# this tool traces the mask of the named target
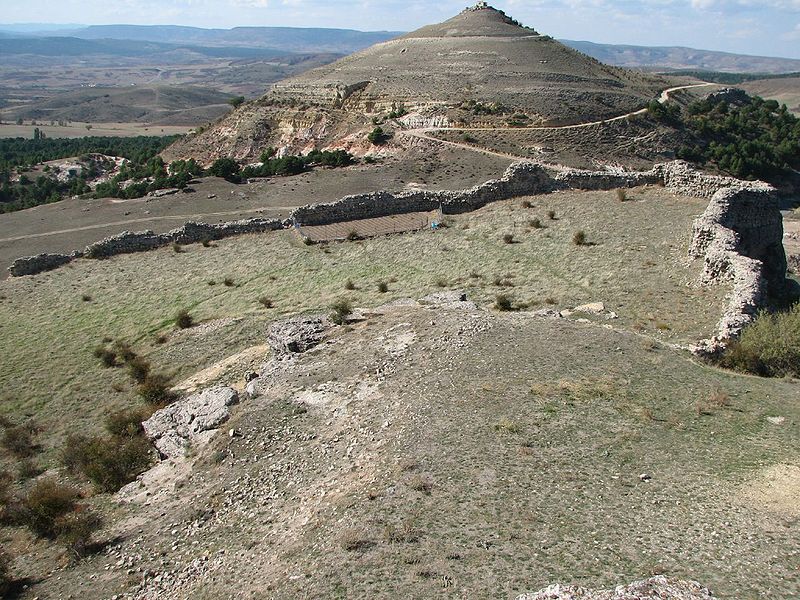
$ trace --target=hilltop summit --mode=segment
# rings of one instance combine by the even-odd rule
[[[471,37],[475,36],[508,37],[531,35],[538,35],[535,30],[525,27],[502,11],[490,6],[485,2],[479,2],[475,5],[467,8],[458,15],[442,23],[427,26],[401,37],[403,39],[445,37]]]

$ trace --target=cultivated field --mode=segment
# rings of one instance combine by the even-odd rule
[[[789,109],[797,114],[800,114],[800,77],[796,78],[769,79],[747,82],[737,86],[742,88],[752,95],[757,95],[769,99],[774,99],[782,104],[786,104]]]
[[[13,124],[6,122],[0,124],[0,137],[9,138],[22,137],[32,139],[36,128],[43,132],[48,138],[79,138],[89,136],[104,136],[123,137],[146,136],[164,136],[189,133],[194,127],[184,126],[162,125],[152,125],[144,123],[92,123],[72,122],[64,126],[45,124],[39,123],[35,126],[29,121],[21,125]]]

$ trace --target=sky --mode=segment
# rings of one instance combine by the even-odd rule
[[[491,4],[538,31],[559,38],[607,43],[661,46],[673,45],[758,55],[800,58],[800,0],[495,0]],[[0,20],[5,23],[168,24],[226,28],[244,26],[332,27],[365,30],[407,31],[454,16],[473,0],[99,0],[0,0]]]

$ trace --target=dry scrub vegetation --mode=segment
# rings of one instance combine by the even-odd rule
[[[686,286],[698,276],[698,266],[684,267],[692,219],[706,207],[703,201],[676,197],[658,188],[637,190],[637,203],[619,203],[608,192],[560,193],[536,198],[536,208],[522,208],[518,202],[503,202],[473,213],[452,218],[452,226],[437,232],[424,232],[329,245],[306,246],[290,232],[226,239],[213,247],[185,246],[179,255],[169,249],[99,261],[85,261],[39,276],[3,281],[0,309],[0,385],[5,393],[4,408],[11,415],[39,414],[48,432],[44,450],[48,457],[60,446],[62,431],[76,427],[97,430],[108,410],[128,409],[138,401],[124,369],[103,367],[114,359],[109,353],[95,360],[91,354],[104,338],[127,341],[154,365],[163,365],[174,382],[245,348],[263,343],[266,324],[279,316],[310,310],[327,310],[346,290],[352,305],[376,305],[401,297],[419,297],[437,289],[443,280],[452,288],[467,288],[471,298],[489,307],[501,293],[500,308],[570,307],[599,300],[621,317],[613,325],[686,342],[712,334],[726,290]],[[576,248],[571,238],[576,229],[584,230],[595,245]],[[514,244],[507,244],[497,237],[497,231],[512,231]],[[237,285],[207,285],[212,281],[235,281]],[[157,396],[165,381],[155,381]]]

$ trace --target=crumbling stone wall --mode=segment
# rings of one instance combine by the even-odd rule
[[[725,340],[738,335],[769,299],[787,294],[786,259],[782,243],[783,228],[774,188],[762,182],[746,182],[732,178],[706,175],[681,160],[658,165],[646,172],[612,171],[592,171],[564,168],[554,169],[534,162],[521,162],[510,165],[501,178],[461,191],[407,191],[396,193],[386,191],[349,196],[332,203],[307,205],[294,210],[289,221],[253,219],[215,225],[191,222],[165,234],[125,232],[90,245],[83,251],[68,255],[48,254],[18,259],[10,269],[12,276],[29,275],[55,268],[82,256],[95,259],[159,248],[174,243],[188,244],[249,233],[260,233],[288,227],[292,223],[311,226],[440,209],[447,215],[473,211],[495,201],[568,189],[608,190],[658,184],[678,194],[712,199],[705,213],[695,224],[691,256],[705,261],[703,283],[732,282],[733,290],[716,337],[704,345],[708,348],[718,347]]]
[[[464,191],[431,191],[425,190],[394,193],[386,191],[348,196],[332,203],[307,205],[294,210],[290,219],[301,225],[313,226],[414,212],[425,212],[441,208],[445,214],[457,214],[478,209],[492,202],[525,195],[544,193],[553,189],[552,179],[543,166],[535,163],[523,162],[510,165],[501,179],[489,181]]]
[[[155,249],[175,243],[184,244],[199,243],[206,240],[216,240],[244,234],[261,233],[282,229],[288,224],[284,221],[256,218],[218,224],[211,224],[188,222],[181,227],[162,234],[156,234],[152,231],[136,232],[124,232],[89,245],[83,250],[68,254],[42,254],[35,256],[18,258],[8,270],[12,277],[33,275],[57,268],[78,258],[102,259],[122,254],[141,252]]]
[[[705,212],[694,222],[690,258],[704,260],[703,283],[731,282],[733,287],[715,337],[700,344],[696,350],[703,354],[713,354],[722,349],[726,340],[737,337],[741,332],[772,299],[781,299],[794,293],[792,283],[786,279],[787,261],[783,244],[783,223],[775,190],[759,182],[751,184],[739,182],[737,186],[721,189],[714,194]]]
[[[78,256],[75,254],[51,254],[45,253],[34,256],[17,258],[8,270],[12,277],[31,275],[52,270],[69,263]]]
[[[143,252],[175,243],[184,244],[199,243],[206,240],[217,240],[238,235],[253,233],[261,233],[282,229],[286,223],[279,220],[257,219],[247,219],[233,222],[217,224],[209,224],[193,222],[188,222],[181,227],[162,234],[156,234],[151,231],[140,232],[136,233],[126,232],[107,238],[86,247],[83,254],[87,258],[106,258],[121,254]]]

